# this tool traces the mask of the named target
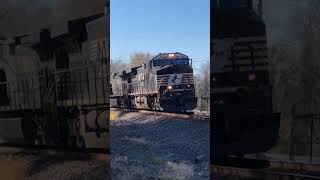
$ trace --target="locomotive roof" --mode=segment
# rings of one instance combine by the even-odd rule
[[[213,34],[214,38],[232,38],[242,36],[264,36],[266,32],[265,29],[265,25],[263,20],[257,15],[253,12],[238,11],[233,12],[221,14],[221,16],[216,15],[215,14],[213,24],[212,22],[211,27],[213,30]]]
[[[68,21],[68,32],[65,33],[51,38],[50,41],[51,39],[50,43],[55,44],[60,41],[64,42],[63,41],[63,40],[69,37],[77,39],[80,41],[85,41],[87,38],[85,30],[85,24],[89,22],[93,21],[99,18],[103,17],[104,14],[102,13],[98,13],[100,14],[97,14],[81,18]],[[50,29],[43,29],[46,30],[50,32]],[[40,45],[43,42],[39,42]]]
[[[93,21],[104,16],[104,13],[100,13],[98,14],[97,14],[68,21],[68,32],[65,33],[51,38],[51,37],[46,41],[44,42],[39,41],[41,42],[36,43],[32,46],[39,54],[42,60],[43,59],[44,59],[49,56],[49,57],[53,56],[52,52],[53,50],[62,46],[66,44],[71,41],[76,41],[79,43],[83,42],[87,40],[86,23]],[[51,36],[51,35],[50,29],[44,29],[41,31],[47,33],[48,36]]]
[[[214,11],[213,18],[213,23],[211,23],[211,28],[213,31],[213,38],[232,38],[242,36],[265,36],[265,24],[263,20],[253,7],[255,0],[250,0],[241,2],[237,0],[226,0],[222,1],[214,0],[213,9],[214,7],[213,13]]]
[[[185,58],[189,58],[188,56],[179,52],[175,52],[173,53],[160,53],[156,56],[151,59],[151,60],[166,59],[170,59]]]
[[[218,0],[214,0],[213,3],[214,12],[218,11],[218,7],[221,9],[219,10],[228,11],[236,9],[245,9],[247,10],[252,9],[253,5],[254,4],[256,0],[238,1],[240,0],[222,0],[224,1]]]

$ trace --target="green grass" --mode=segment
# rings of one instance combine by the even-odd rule
[[[164,163],[164,161],[159,157],[155,157],[151,159],[151,162],[156,165],[160,165]]]

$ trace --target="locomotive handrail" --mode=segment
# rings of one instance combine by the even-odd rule
[[[173,73],[175,74],[170,74],[160,75],[156,75],[156,77],[164,77],[174,75],[189,75],[193,76],[193,73],[183,73],[177,74],[179,73]]]
[[[32,109],[41,107],[43,102],[47,102],[51,97],[55,97],[55,101],[61,105],[73,105],[81,103],[82,104],[99,104],[107,102],[106,98],[107,82],[108,74],[104,64],[102,66],[100,61],[99,63],[94,63],[79,67],[75,67],[58,71],[52,71],[45,68],[36,72],[24,73],[24,76],[19,76],[12,80],[0,82],[0,86],[5,86],[8,98],[10,101],[7,107],[1,106],[1,110],[7,109],[16,110],[30,108]],[[78,70],[81,72],[86,72],[82,70],[90,70],[86,77],[78,77],[76,74],[72,75],[72,74]],[[70,73],[71,73],[72,79],[61,79]],[[80,95],[82,99],[79,99]]]
[[[54,74],[57,74],[71,72],[77,70],[81,70],[94,67],[96,66],[97,67],[103,68],[105,67],[101,67],[101,64],[103,63],[91,63],[93,64],[89,64],[82,66],[74,67],[66,69],[55,71],[54,70]],[[109,76],[107,73],[106,74]]]
[[[134,80],[130,83],[124,83],[116,84],[113,88],[114,95],[122,96],[123,94],[123,86],[128,84],[128,88],[129,94],[143,94],[152,93],[156,92],[159,87],[161,86],[174,85],[187,85],[194,84],[194,80],[193,73],[183,73],[181,74],[174,74],[158,75],[154,75],[147,80],[145,81]],[[169,78],[176,75],[180,75],[182,80],[178,83],[168,83]],[[144,85],[147,84],[146,86]]]

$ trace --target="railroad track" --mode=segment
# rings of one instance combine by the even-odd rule
[[[1,143],[0,146],[0,155],[5,154],[10,154],[15,155],[22,154],[31,155],[35,155],[42,151],[47,151],[47,152],[51,151],[64,153],[93,154],[109,154],[109,149],[105,148],[89,148],[83,149],[77,148],[63,147],[59,146],[41,145],[20,144],[18,143]]]
[[[268,162],[268,167],[260,168],[254,166],[254,164],[248,167],[247,162],[243,167],[238,163],[235,167],[234,165],[222,164],[216,163],[218,164],[211,165],[211,174],[213,178],[218,179],[230,178],[239,179],[248,179],[285,180],[293,179],[296,180],[311,180],[320,179],[320,164],[313,164],[301,163],[285,161],[277,161],[273,160]],[[257,163],[267,160],[253,160]],[[236,161],[238,160],[233,160]]]
[[[110,107],[110,111],[135,112],[146,113],[150,113],[158,115],[162,115],[171,116],[182,118],[189,118],[203,120],[210,120],[210,116],[205,114],[196,114],[193,112],[172,112],[162,111],[158,111],[147,109],[132,109],[120,108],[116,108],[112,107],[111,109]]]

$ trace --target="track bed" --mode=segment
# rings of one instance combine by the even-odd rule
[[[72,179],[101,180],[105,180],[109,179],[108,165],[109,161],[109,156],[100,154],[91,154],[80,152],[74,152],[58,150],[40,150],[37,148],[28,148],[6,147],[0,147],[0,169],[1,179],[20,179],[37,180],[44,179],[53,180],[58,179],[67,180]]]
[[[207,121],[174,115],[144,112],[111,111],[110,135],[111,135],[111,169],[112,178],[117,179],[165,179],[171,177],[175,177],[178,179],[209,179],[209,138],[210,136],[209,121]]]

